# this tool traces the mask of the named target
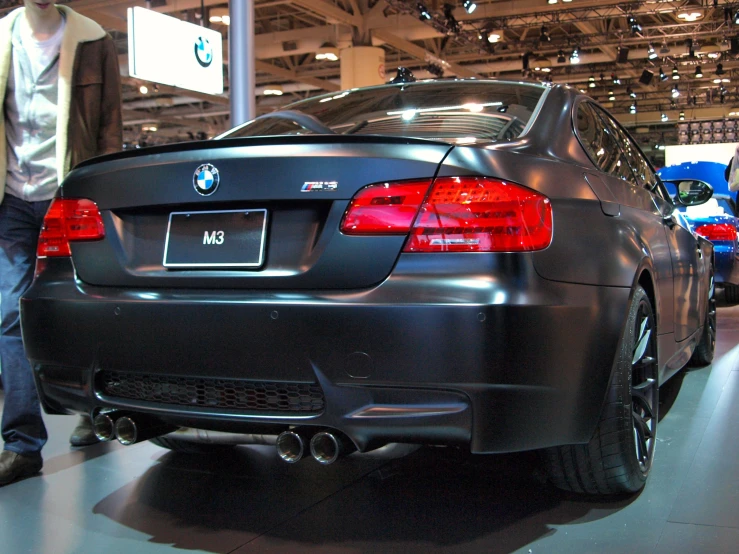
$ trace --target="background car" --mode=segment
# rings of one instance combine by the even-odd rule
[[[604,109],[571,87],[506,81],[458,80],[405,82],[316,97],[260,117],[211,140],[127,152],[86,162],[69,174],[47,215],[39,242],[37,277],[21,302],[23,335],[44,408],[51,413],[92,412],[98,437],[130,444],[149,438],[172,449],[272,439],[281,458],[294,464],[309,453],[323,465],[354,449],[364,452],[393,442],[454,446],[480,454],[540,449],[551,481],[563,489],[605,495],[636,491],[643,487],[654,459],[659,387],[689,361],[710,363],[716,343],[712,244],[691,232],[636,143]],[[686,204],[702,204],[712,193],[703,183],[688,183],[679,194]]]
[[[738,221],[736,214],[735,193],[730,193],[724,174],[725,165],[714,162],[688,162],[661,169],[658,173],[663,180],[671,195],[676,195],[676,184],[681,181],[698,180],[709,184],[714,190],[713,198],[701,206],[679,206],[678,209],[683,213],[695,232],[714,243],[715,259],[716,283],[724,288],[725,300],[730,303],[739,303],[739,247],[737,229]]]

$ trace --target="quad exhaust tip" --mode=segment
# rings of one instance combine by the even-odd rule
[[[323,431],[315,434],[311,439],[310,444],[311,453],[315,460],[324,465],[328,465],[334,463],[339,457],[343,450],[341,441],[331,432]]]
[[[133,419],[125,416],[117,419],[115,423],[115,435],[119,442],[124,445],[131,445],[137,442],[138,436],[138,429],[136,424]]]
[[[93,431],[98,440],[102,442],[106,442],[115,438],[115,421],[111,414],[101,413],[96,416],[93,420]]]
[[[283,431],[277,438],[276,444],[278,454],[282,460],[288,463],[295,463],[302,459],[305,452],[305,442],[302,436],[294,431]]]

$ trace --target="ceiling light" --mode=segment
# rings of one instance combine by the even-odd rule
[[[142,132],[157,132],[158,128],[156,124],[144,124],[146,125],[142,125]]]
[[[721,49],[719,45],[715,42],[708,42],[699,49],[699,53],[705,54],[708,58],[715,59],[721,56]]]
[[[648,59],[655,59],[659,56],[658,55],[654,48],[651,42],[648,46]]]
[[[685,22],[693,22],[703,18],[704,14],[703,10],[698,7],[689,5],[682,8],[678,11],[678,18]]]
[[[140,93],[143,94],[148,94],[149,90],[147,86],[145,85],[141,85],[139,89]]]
[[[551,41],[551,37],[549,35],[546,27],[542,26],[541,28],[539,41],[542,42],[547,42]]]
[[[676,64],[673,68],[672,73],[672,79],[675,80],[679,80],[680,78],[680,76]]]
[[[570,63],[573,64],[578,64],[580,61],[579,56],[579,52],[577,47],[575,47],[572,52],[570,56]]]
[[[468,14],[472,14],[475,10],[477,6],[476,3],[472,2],[472,0],[464,0],[463,5],[464,8]]]
[[[329,45],[325,45],[317,50],[315,57],[316,60],[335,61],[339,61],[339,53],[338,48]]]
[[[738,11],[734,13],[734,17],[733,20],[735,25],[739,25],[739,11]]]
[[[678,98],[680,95],[680,93],[676,84],[671,91],[672,98]]]
[[[588,80],[588,87],[591,88],[595,88],[596,84],[595,81],[595,77],[592,75],[591,75]]]
[[[682,110],[679,114],[679,119],[680,121],[684,121],[685,119],[685,115],[683,111]]]
[[[660,49],[659,53],[663,55],[669,54],[671,50],[670,49],[666,42],[663,42]]]
[[[630,86],[627,86],[626,93],[632,98],[636,98],[636,94]]]
[[[609,90],[608,96],[608,100],[612,102],[616,100],[615,94],[614,94],[613,90]]]
[[[430,13],[424,4],[420,3],[417,5],[417,9],[419,13],[418,17],[421,21],[425,21],[433,19]]]
[[[263,95],[269,95],[282,96],[284,93],[283,87],[279,85],[266,85],[263,90]]]
[[[487,37],[487,41],[490,43],[495,43],[499,42],[503,40],[503,32],[501,31],[489,31]]]
[[[613,84],[621,84],[621,81],[615,73],[612,73],[611,77],[612,79]]]
[[[666,74],[664,72],[662,67],[660,65],[659,75],[659,79],[662,81],[666,80],[667,78]]]
[[[630,107],[629,110],[631,114],[635,114],[637,113],[637,109],[636,102],[633,102]]]
[[[209,9],[209,21],[212,23],[219,24],[230,25],[230,20],[229,9],[225,7],[218,7]]]
[[[566,61],[566,59],[565,54],[563,50],[559,50],[558,54],[557,63],[565,63]]]
[[[534,59],[533,67],[535,71],[547,72],[551,72],[551,62],[548,57],[543,56],[539,56]]]
[[[662,112],[661,117],[661,121],[664,122],[668,121],[669,118],[665,112]]]
[[[703,76],[702,70],[700,65],[696,67],[695,74],[695,78],[702,78]]]
[[[547,3],[551,5],[559,3],[558,2],[558,0],[547,0]]]
[[[633,15],[629,15],[628,17],[627,15],[627,23],[630,27],[632,34],[636,34],[638,32],[642,32],[642,27],[637,21]]]

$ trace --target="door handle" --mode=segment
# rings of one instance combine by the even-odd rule
[[[663,219],[662,217],[663,224],[666,224],[670,229],[674,228],[677,223],[673,215],[669,214],[670,215],[663,215]]]

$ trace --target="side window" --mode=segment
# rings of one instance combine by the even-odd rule
[[[653,190],[657,182],[656,175],[635,142],[621,127],[605,114],[601,113],[602,118],[607,119],[610,125],[615,128],[619,135],[623,150],[640,186]]]
[[[604,122],[591,104],[587,102],[581,102],[577,108],[576,119],[576,133],[583,147],[593,162],[603,171],[611,175],[636,185],[634,176],[628,162],[619,144],[620,140],[617,127],[613,128]]]

